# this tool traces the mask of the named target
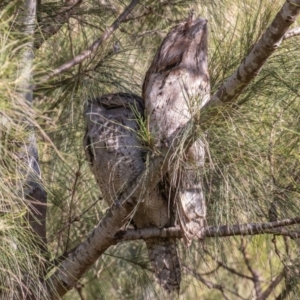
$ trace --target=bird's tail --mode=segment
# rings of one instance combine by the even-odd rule
[[[168,238],[170,239],[160,238],[156,238],[152,239],[145,240],[147,246],[149,257],[152,267],[154,270],[156,279],[161,286],[170,293],[179,293],[180,288],[181,276],[180,264],[178,254],[177,252],[176,239]]]
[[[200,186],[191,188],[180,189],[178,197],[179,198],[176,204],[179,223],[183,234],[184,239],[187,245],[190,245],[192,239],[203,239],[205,234],[206,218],[206,208],[205,197],[203,191]]]
[[[201,171],[204,167],[204,158],[205,156],[203,143],[198,139],[190,148],[188,152],[188,156],[183,166],[181,166],[177,189],[176,201],[178,220],[186,243],[188,246],[193,238],[203,239],[205,234],[206,218],[206,205],[205,196]]]

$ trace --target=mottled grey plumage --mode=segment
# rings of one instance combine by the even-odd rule
[[[150,132],[152,133],[155,149],[165,145],[170,137],[178,132],[181,127],[188,122],[191,118],[209,99],[210,88],[207,61],[207,21],[202,18],[195,20],[192,15],[188,20],[177,25],[166,37],[156,54],[146,75],[143,87],[143,95]],[[187,151],[181,151],[177,158],[170,163],[169,171],[163,180],[168,184],[171,190],[169,194],[175,197],[179,221],[188,245],[193,237],[203,238],[206,214],[206,204],[200,172],[204,165],[204,143],[198,139]]]
[[[85,152],[91,168],[106,202],[111,205],[118,195],[131,184],[134,179],[145,169],[145,150],[138,136],[139,124],[137,120],[139,114],[140,119],[144,112],[144,103],[142,98],[132,94],[118,93],[120,94],[108,94],[88,102],[84,115],[86,120],[87,128],[84,140]],[[155,238],[146,240],[149,257],[159,283],[168,291],[179,291],[179,287],[181,278],[180,272],[180,268],[175,239],[171,239]],[[168,201],[164,197],[157,186],[154,190],[146,192],[145,199],[141,199],[132,220],[136,228],[158,227],[160,228],[172,226],[172,212],[168,212]]]

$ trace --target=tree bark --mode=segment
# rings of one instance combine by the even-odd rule
[[[147,170],[138,176],[133,185],[126,190],[115,202],[102,220],[82,244],[62,262],[57,271],[47,281],[47,285],[53,299],[58,299],[59,296],[63,296],[67,291],[73,288],[76,283],[83,275],[95,262],[106,249],[115,243],[115,235],[126,223],[128,217],[137,203],[138,199],[143,198],[143,188],[145,185],[149,189],[153,189],[168,169],[168,163],[178,146],[183,143],[178,137],[185,136],[184,146],[188,147],[194,141],[199,125],[205,128],[215,113],[211,114],[209,108],[216,105],[232,103],[258,73],[269,56],[276,50],[289,26],[294,22],[300,11],[300,0],[286,2],[266,32],[257,43],[238,69],[220,88],[214,95],[201,112],[201,118],[199,118],[200,112],[182,128],[181,134],[176,134],[176,136],[172,136],[166,145],[171,145],[170,149],[166,146],[161,149],[161,154],[149,162]],[[62,72],[72,64],[66,63],[63,68],[57,69],[55,74],[48,76],[47,80]],[[196,121],[200,119],[200,123]]]
[[[46,251],[46,212],[47,196],[41,180],[41,173],[39,165],[38,152],[36,140],[34,131],[34,127],[30,119],[32,118],[31,110],[33,103],[32,74],[34,55],[33,49],[34,45],[34,34],[36,18],[36,0],[26,0],[23,10],[20,15],[22,28],[26,38],[26,42],[23,46],[20,56],[20,72],[18,88],[20,98],[28,109],[28,112],[24,111],[24,120],[28,134],[22,148],[18,154],[21,164],[19,171],[22,177],[23,192],[28,208],[28,218],[30,225],[38,240],[42,251]]]
[[[289,231],[284,227],[291,226],[296,224],[300,224],[300,218],[298,217],[292,219],[287,219],[264,223],[256,223],[236,224],[217,226],[208,226],[205,230],[205,238],[237,236],[265,234],[279,235],[288,236],[292,238],[292,239],[300,237],[300,232]],[[182,238],[182,233],[179,227],[174,227],[170,228],[156,228],[134,229],[129,229],[125,231],[122,230],[116,233],[115,238],[115,243],[122,241],[126,241],[142,239],[146,239],[158,237],[163,238],[169,237],[174,238]]]
[[[269,27],[252,49],[245,59],[243,61],[239,67],[216,92],[206,106],[207,107],[213,105],[222,105],[230,103],[236,99],[249,84],[259,73],[262,67],[266,61],[280,45],[283,39],[289,37],[288,34],[285,38],[285,34],[290,26],[295,22],[300,10],[300,0],[287,0]]]

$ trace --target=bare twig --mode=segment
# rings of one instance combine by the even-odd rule
[[[256,297],[258,299],[260,299],[262,294],[261,283],[260,277],[257,271],[253,268],[248,254],[246,250],[246,247],[244,239],[242,237],[240,250],[243,256],[244,260],[245,263],[248,269],[252,276],[252,283],[253,281]]]
[[[93,202],[90,206],[79,215],[75,215],[72,219],[67,221],[64,226],[61,227],[56,233],[51,236],[48,236],[48,241],[58,236],[65,230],[74,223],[77,222],[79,222],[83,215],[85,214],[100,201],[104,198],[100,197],[98,199]]]
[[[144,6],[144,7],[146,11],[143,13],[137,16],[134,16],[130,18],[125,18],[127,19],[123,21],[126,22],[137,20],[147,16],[148,15],[153,14],[154,11],[152,7],[150,6]],[[168,6],[170,4],[169,1],[169,0],[165,1],[160,1],[159,6],[159,10],[160,14],[162,12],[162,8]],[[156,16],[158,17],[162,16],[160,15],[162,14],[158,15]]]
[[[284,278],[285,274],[285,270],[284,270],[280,272],[267,288],[261,295],[257,300],[263,300],[267,299],[274,290],[282,280]]]
[[[219,284],[214,283],[204,278],[202,275],[195,271],[191,269],[186,266],[183,266],[182,268],[184,272],[185,272],[192,275],[193,277],[202,283],[210,289],[215,289],[220,291],[224,298],[229,300],[230,299],[226,296],[225,291],[232,294],[236,297],[237,297],[241,299],[247,299],[245,298],[244,298],[240,295],[234,291],[231,290]],[[236,299],[238,298],[234,298]]]
[[[211,226],[206,228],[205,236],[206,238],[215,237],[220,237],[252,235],[263,234],[272,234],[276,233],[279,235],[287,235],[288,231],[281,228],[277,231],[273,228],[283,227],[298,224],[300,224],[300,217],[297,218],[281,220],[273,222],[261,223],[233,224],[235,225]],[[181,238],[182,234],[179,227],[175,227],[171,228],[148,228],[136,230],[134,229],[129,229],[125,231],[119,231],[115,236],[116,242],[150,238],[159,237],[164,238],[168,237]]]
[[[240,272],[230,267],[229,267],[221,261],[219,260],[214,256],[206,250],[205,249],[205,253],[211,257],[218,265],[219,266],[223,268],[229,272],[242,278],[249,279],[247,280],[252,280],[252,277],[251,277]]]
[[[94,41],[91,46],[70,60],[59,67],[50,72],[52,73],[41,78],[39,84],[47,82],[47,81],[56,76],[63,73],[64,72],[80,63],[84,60],[92,55],[101,46],[103,42],[107,40],[112,34],[120,25],[127,17],[132,11],[135,7],[138,4],[139,0],[132,0],[130,4],[129,4],[118,18],[114,21],[112,25],[105,30],[101,37]]]
[[[213,274],[217,272],[218,272],[218,271],[221,267],[221,265],[217,264],[217,266],[213,269],[210,271],[203,273],[198,273],[202,276],[208,276]],[[187,266],[183,265],[181,265],[182,268],[186,268],[184,267],[188,268]]]
[[[287,236],[283,236],[284,243],[285,247],[286,255],[289,256],[290,256],[290,253],[289,240]]]
[[[75,287],[76,290],[79,296],[80,300],[85,300],[84,296],[83,298],[82,288],[83,290],[83,285],[79,282],[78,282]]]
[[[286,237],[288,237],[292,239],[299,239],[300,237],[300,232],[298,231],[289,231],[285,228],[279,228],[281,229],[271,230],[266,230],[265,233],[268,234],[280,235]]]
[[[286,286],[284,290],[277,296],[275,300],[283,300],[287,298],[291,292],[293,288],[293,285],[289,284],[291,283],[286,283]]]
[[[39,29],[40,37],[35,39],[35,43],[34,45],[36,49],[40,48],[44,41],[45,41],[58,32],[61,28],[70,18],[74,12],[80,5],[81,4],[82,0],[66,0],[64,6],[59,10],[55,16],[46,18],[47,19],[43,19]]]
[[[277,246],[277,242],[275,234],[272,240],[272,242],[274,245],[275,252],[281,262],[283,262],[280,251],[279,250]]]
[[[67,235],[66,243],[65,247],[65,251],[67,251],[68,250],[70,234],[71,226],[72,222],[74,218],[72,217],[73,213],[73,208],[75,207],[74,203],[75,199],[76,189],[81,175],[80,170],[80,166],[79,164],[78,169],[75,174],[75,178],[71,191],[71,197],[69,206],[68,217]]]

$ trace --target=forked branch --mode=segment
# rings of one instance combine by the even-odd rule
[[[239,224],[216,226],[210,226],[206,228],[205,236],[206,238],[219,237],[240,236],[251,235],[270,234],[274,234],[286,236],[290,236],[292,239],[296,238],[300,238],[300,233],[295,232],[291,231],[290,233],[286,227],[291,225],[300,224],[300,217],[296,217],[296,218],[280,220],[279,221],[262,223],[253,223]],[[116,242],[133,240],[153,238],[165,238],[167,237],[182,238],[182,234],[179,227],[174,227],[172,228],[148,228],[137,230],[133,229],[129,229],[125,231],[120,231],[116,233],[115,238]]]
[[[139,0],[132,0],[130,4],[129,4],[118,18],[103,32],[102,36],[94,41],[91,46],[73,58],[52,71],[49,75],[43,76],[38,84],[44,83],[56,76],[64,72],[77,65],[95,53],[97,49],[101,46],[103,42],[107,40],[120,25],[124,21],[125,21],[127,17],[132,11],[135,7],[138,4]]]
[[[20,160],[18,164],[20,173],[23,174],[24,178],[23,188],[25,192],[26,203],[28,204],[28,219],[32,229],[36,235],[40,242],[41,251],[46,251],[45,247],[46,243],[46,219],[47,197],[46,192],[42,184],[37,145],[33,126],[32,126],[25,113],[23,121],[29,134],[17,155]],[[31,83],[33,63],[34,56],[33,51],[33,38],[35,29],[36,7],[36,0],[28,0],[24,2],[24,10],[21,15],[23,32],[27,40],[20,55],[20,70],[19,83],[17,87],[19,91],[19,96],[29,108],[33,106],[33,92]]]
[[[155,158],[150,162],[148,167],[135,181],[115,202],[101,221],[82,244],[64,260],[53,275],[46,282],[54,300],[59,296],[63,296],[66,292],[74,287],[76,283],[104,252],[107,248],[116,243],[115,234],[127,223],[129,214],[131,214],[139,199],[143,199],[144,187],[151,189],[155,187],[163,174],[167,172],[169,162],[176,151],[179,145],[182,145],[182,136],[186,137],[184,143],[187,148],[191,145],[196,136],[195,125],[203,126],[203,122],[211,120],[212,116],[206,109],[213,105],[232,103],[242,92],[251,81],[259,72],[261,68],[271,54],[276,50],[288,28],[292,25],[300,11],[300,0],[295,0],[286,2],[265,33],[251,51],[234,74],[226,81],[214,95],[205,107],[204,114],[202,110],[201,113],[200,125],[197,121],[200,115],[196,116],[183,127],[180,134],[172,137],[161,150],[161,155]],[[90,48],[55,70],[52,74],[43,78],[43,82],[50,79],[82,61],[94,52],[104,40],[108,38],[111,34],[127,16],[137,3],[139,1],[133,1],[123,13],[103,35],[100,39],[96,40]],[[243,229],[248,232],[255,226],[247,226]],[[231,231],[224,228],[225,236],[230,235]],[[170,149],[166,145],[171,145]]]

